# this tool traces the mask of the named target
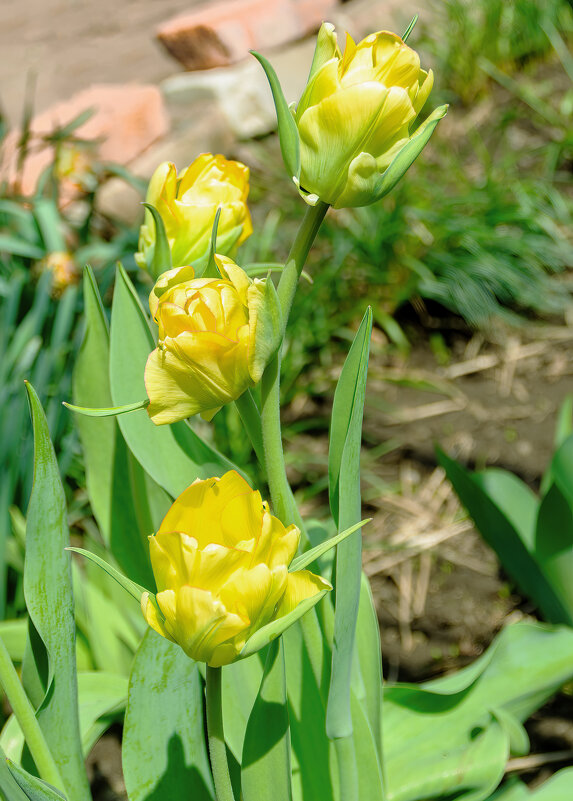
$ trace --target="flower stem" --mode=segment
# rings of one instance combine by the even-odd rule
[[[300,276],[310,249],[329,207],[326,203],[320,201],[314,206],[308,206],[304,217],[296,236],[280,278],[277,291],[283,317],[283,334],[286,327]]]
[[[206,710],[208,743],[212,773],[214,781],[216,797],[217,801],[235,801],[229,772],[223,726],[222,705],[222,669],[206,665]]]
[[[267,366],[263,375],[261,387],[262,405],[261,416],[266,468],[269,487],[274,511],[286,526],[293,523],[304,533],[304,526],[288,481],[285,468],[280,417],[280,356],[278,352]],[[301,272],[312,244],[328,209],[328,204],[319,202],[315,207],[308,207],[289,254],[277,290],[283,318],[283,336]]]
[[[65,789],[59,770],[50,750],[29,699],[23,687],[4,643],[0,637],[0,681],[15,716],[19,724],[32,757],[42,779],[61,790]]]
[[[238,411],[245,429],[250,440],[260,465],[264,471],[265,467],[265,454],[263,442],[260,413],[251,392],[247,389],[240,397],[235,400],[235,405]]]

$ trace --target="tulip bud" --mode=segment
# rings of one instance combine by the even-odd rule
[[[151,179],[146,199],[159,213],[162,218],[171,252],[172,264],[174,268],[193,263],[202,264],[207,257],[216,211],[221,207],[217,238],[217,252],[226,255],[231,255],[235,250],[253,232],[250,214],[246,204],[249,188],[249,169],[240,162],[227,160],[222,155],[203,154],[178,176],[174,163],[165,162],[158,166]],[[144,224],[140,228],[139,252],[134,256],[138,265],[153,272],[152,267],[156,237],[156,228],[150,212],[146,210]]]
[[[164,637],[179,644],[189,657],[216,667],[231,663],[238,658],[249,638],[264,626],[289,614],[304,600],[323,594],[332,587],[327,581],[306,570],[287,572],[297,549],[301,532],[293,524],[287,528],[269,512],[268,504],[233,470],[222,477],[196,481],[175,500],[156,534],[149,537],[151,561],[158,591],[153,604],[147,592],[141,598],[143,613],[149,625]]]
[[[333,25],[324,22],[319,33],[308,82],[296,109],[288,107],[272,66],[262,56],[255,54],[267,74],[277,110],[281,148],[286,167],[307,203],[314,205],[320,201],[338,208],[367,205],[381,198],[393,188],[425,146],[438,122],[446,114],[447,106],[438,107],[412,134],[410,128],[423,106],[432,88],[434,74],[421,70],[419,56],[398,35],[387,32],[372,33],[357,45],[347,34],[345,52],[341,53]]]
[[[272,280],[252,279],[229,258],[214,256],[221,277],[195,278],[193,267],[181,267],[166,272],[160,277],[150,295],[150,310],[159,328],[158,347],[149,355],[145,370],[145,383],[149,399],[148,413],[155,424],[171,423],[198,413],[208,420],[224,405],[238,398],[247,389],[259,381],[265,366],[280,344],[281,325],[279,306]]]

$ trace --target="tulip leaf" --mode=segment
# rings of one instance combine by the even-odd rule
[[[146,592],[153,596],[153,593],[135,582],[131,580],[107,562],[97,555],[84,549],[70,546],[66,550],[74,552],[79,554],[90,560],[101,568],[132,596],[140,604],[142,594]]]
[[[316,605],[324,596],[329,591],[325,589],[302,601],[289,613],[267,624],[259,629],[248,639],[239,655],[239,659],[246,658],[271,642]]]
[[[283,317],[280,303],[276,288],[271,278],[267,277],[264,283],[263,297],[260,296],[260,281],[255,282],[248,290],[249,300],[254,293],[259,302],[252,304],[253,311],[254,347],[249,355],[249,372],[253,380],[257,382],[261,379],[264,369],[281,345],[283,329]]]
[[[196,801],[215,801],[206,748],[203,720],[204,704],[202,685],[197,665],[177,646],[150,629],[144,637],[135,657],[129,683],[128,701],[125,719],[122,753],[123,769],[126,788],[130,801]]]
[[[360,470],[360,452],[362,432],[362,422],[372,324],[372,310],[368,308],[356,335],[342,370],[334,396],[329,448],[329,497],[333,517],[339,529],[345,529],[356,524],[361,515]],[[361,535],[357,533],[346,540],[337,548],[335,578],[335,612],[331,676],[327,709],[327,735],[332,738],[349,737],[352,733],[352,724],[350,690],[356,628],[360,597],[362,558]]]
[[[42,670],[46,693],[38,714],[38,719],[62,776],[65,789],[74,793],[74,801],[90,801],[91,797],[81,747],[78,702],[74,611],[70,557],[64,550],[69,544],[66,502],[55,453],[51,442],[46,418],[36,392],[30,384],[26,383],[34,431],[34,480],[28,508],[26,530],[26,550],[24,572],[24,593],[31,624],[38,640],[36,654],[45,649],[48,665],[47,674]]]
[[[573,618],[556,589],[544,573],[535,552],[535,525],[540,513],[538,500],[528,487],[513,475],[499,469],[489,469],[476,474],[471,472],[438,450],[438,460],[485,541],[495,550],[505,570],[515,580],[521,591],[538,605],[543,615],[551,622],[573,624]],[[549,518],[551,500],[545,504],[543,516]]]
[[[432,113],[416,130],[408,141],[395,157],[385,171],[381,174],[374,187],[371,202],[375,202],[383,197],[393,189],[423,150],[433,133],[438,123],[446,114],[448,109],[446,104],[435,109]]]
[[[418,14],[415,14],[411,21],[407,27],[402,37],[403,42],[406,42],[413,30],[418,20],[419,16]]]
[[[218,228],[222,207],[219,206],[214,217],[208,253],[206,261],[206,265],[203,271],[197,268],[195,271],[196,278],[204,277],[205,278],[220,278],[221,274],[215,259],[217,244],[217,236]]]
[[[28,797],[23,791],[15,780],[9,767],[4,751],[0,747],[0,797],[5,801],[29,801]]]
[[[283,93],[279,80],[273,67],[265,57],[255,51],[251,51],[252,55],[257,59],[263,68],[271,88],[277,116],[279,139],[283,159],[289,178],[299,178],[300,172],[300,143],[298,129]]]
[[[116,407],[98,408],[94,408],[79,406],[64,401],[63,405],[72,411],[86,416],[95,417],[106,417],[115,416],[147,408],[150,402],[148,398],[134,403]]]
[[[371,521],[371,518],[367,518],[340,533],[337,534],[305,552],[294,559],[289,568],[289,572],[301,570],[320,557],[329,550],[337,545],[364,525]]]
[[[205,442],[183,421],[170,425],[156,426],[145,411],[141,410],[117,418],[122,433],[129,448],[146,473],[170,495],[175,498],[197,478],[208,478],[221,475],[228,470],[239,469]],[[124,270],[120,267],[117,274],[112,310],[110,372],[112,397],[114,405],[124,405],[133,402],[134,397],[141,397],[145,394],[144,373],[145,365],[150,352],[155,346],[147,318],[134,288]]]
[[[79,431],[85,459],[87,488],[91,506],[104,540],[124,572],[131,577],[145,584],[152,579],[146,536],[155,528],[146,512],[163,490],[148,477],[128,450],[116,421],[112,419],[95,420],[82,413],[75,421]],[[73,400],[76,407],[96,406],[104,409],[113,407],[109,371],[109,331],[97,285],[92,271],[88,266],[84,272],[84,299],[86,319],[86,330],[73,373]],[[166,494],[161,501],[163,515],[170,503]]]
[[[285,664],[282,637],[272,642],[269,649],[260,688],[247,724],[243,748],[241,766],[241,788],[243,801],[259,801],[267,796],[269,788],[272,788],[273,801],[292,801],[289,717],[287,708]]]
[[[8,759],[6,759],[7,765],[10,772],[17,784],[24,793],[24,797],[30,801],[66,801],[65,796],[60,793],[56,788],[29,773],[20,766]]]
[[[153,248],[153,255],[151,260],[151,264],[147,265],[150,273],[155,280],[163,273],[172,268],[172,263],[171,252],[163,220],[158,210],[151,204],[147,202],[142,203],[150,213],[153,219],[155,227],[155,242]]]

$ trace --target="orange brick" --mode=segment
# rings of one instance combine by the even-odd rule
[[[249,50],[272,49],[301,38],[318,28],[325,15],[337,5],[337,0],[227,0],[223,2],[205,4],[188,13],[173,18],[162,25],[157,32],[157,37],[167,50],[189,70],[205,69],[224,66],[240,61],[248,56]]]
[[[93,147],[89,150],[98,161],[107,161],[125,165],[137,157],[168,131],[168,121],[161,94],[154,85],[95,85],[77,94],[67,101],[57,104],[38,115],[32,120],[29,151],[19,183],[20,191],[27,195],[34,193],[39,176],[52,163],[54,156],[53,146],[44,144],[43,138],[69,123],[86,110],[93,109],[93,115],[73,132],[74,137],[93,142]],[[1,174],[13,186],[17,177],[16,169],[20,131],[14,131],[6,137]],[[69,185],[66,191],[74,193]]]

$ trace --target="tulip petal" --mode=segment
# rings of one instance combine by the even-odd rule
[[[342,56],[338,44],[334,26],[331,23],[323,22],[318,32],[315,50],[307,84],[311,81],[314,76],[326,63],[332,59],[339,60]]]
[[[191,658],[211,664],[211,658],[215,647],[229,640],[248,628],[249,621],[234,613],[229,613],[221,602],[209,591],[194,587],[184,586],[177,594],[177,615],[173,632],[178,643]]]
[[[304,190],[315,193],[325,202],[334,204],[346,181],[348,166],[353,158],[364,149],[363,144],[371,138],[389,91],[384,86],[372,82],[346,89],[342,89],[305,111],[299,121],[299,130],[301,142],[301,167],[300,184]]]
[[[149,598],[149,593],[144,593],[141,598],[141,606],[143,614],[149,626],[162,636],[172,642],[176,642],[167,631],[163,623],[160,619],[157,610]]]
[[[302,601],[326,590],[332,590],[332,585],[323,578],[314,574],[307,570],[301,570],[288,574],[288,580],[285,592],[279,604],[275,617],[277,619],[288,614],[296,608]]]
[[[248,291],[249,327],[248,354],[248,365],[249,373],[254,383],[259,382],[266,366],[281,344],[283,323],[279,299],[272,279],[268,277],[265,281],[255,280]]]

